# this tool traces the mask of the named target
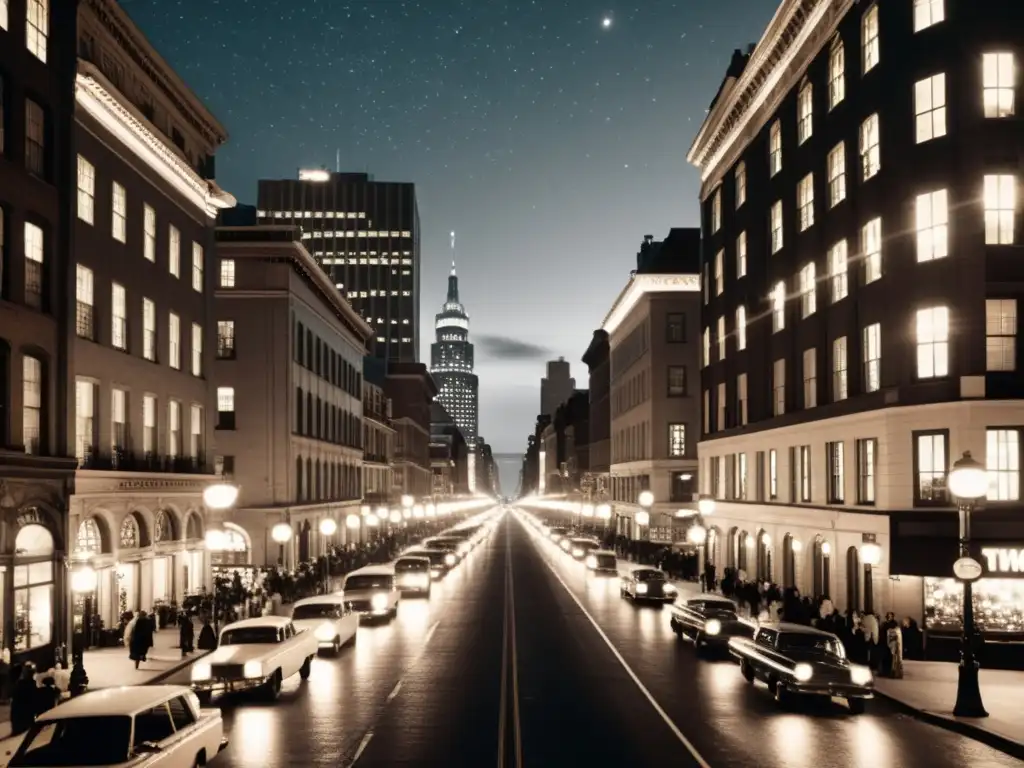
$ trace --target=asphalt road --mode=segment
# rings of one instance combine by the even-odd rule
[[[840,707],[828,712],[780,711],[764,689],[747,686],[733,663],[698,660],[669,630],[667,612],[635,606],[619,597],[616,579],[595,577],[508,515],[492,536],[436,587],[430,600],[403,600],[395,623],[360,627],[357,644],[334,659],[317,659],[310,681],[287,680],[280,700],[272,705],[241,700],[222,703],[230,746],[216,761],[216,766],[455,766],[632,768],[636,766],[866,766],[1019,766],[1018,761],[983,745],[899,714],[881,701],[856,718]]]

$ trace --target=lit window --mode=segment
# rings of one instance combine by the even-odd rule
[[[916,311],[917,377],[923,379],[947,376],[949,372],[949,312],[947,307],[933,307]]]
[[[746,330],[746,317],[745,306],[742,305],[736,308],[736,322],[737,344],[737,350],[745,350],[747,345]]]
[[[721,250],[716,253],[714,265],[715,293],[716,296],[721,295],[724,289],[724,250]]]
[[[861,163],[862,179],[866,181],[876,175],[880,170],[880,140],[879,117],[876,113],[864,120],[860,127],[859,148]]]
[[[785,359],[779,359],[774,361],[772,378],[773,398],[773,416],[779,416],[785,413]]]
[[[832,395],[833,401],[840,401],[848,398],[848,374],[847,341],[845,336],[834,339],[832,347]]]
[[[814,225],[814,201],[813,174],[807,174],[798,184],[797,190],[798,220],[799,230],[803,231]]]
[[[28,0],[27,4],[26,25],[26,45],[28,50],[42,62],[47,62],[47,53],[49,22],[49,0]]]
[[[940,73],[915,83],[916,142],[921,143],[946,135],[947,130],[946,121],[946,110],[945,73]]]
[[[773,204],[770,211],[771,243],[771,253],[777,253],[783,246],[783,218],[782,201],[780,200]]]
[[[717,394],[716,399],[717,409],[716,428],[720,431],[726,429],[727,399],[726,384],[723,382],[717,385]]]
[[[157,444],[156,434],[157,424],[157,403],[156,398],[152,395],[143,395],[143,450],[148,456],[155,452]]]
[[[193,241],[192,248],[192,287],[194,291],[202,293],[203,289],[204,253],[203,247],[199,244]]]
[[[115,240],[124,243],[126,242],[126,195],[125,188],[117,182],[112,182],[112,235]]]
[[[833,43],[829,55],[829,111],[838,105],[845,98],[845,59],[843,43],[837,37]]]
[[[0,0],[0,29],[8,30],[9,22],[9,11],[8,4],[9,0]]]
[[[829,187],[829,208],[833,207],[846,198],[845,142],[840,142],[829,152],[827,160]]]
[[[112,311],[111,344],[115,349],[127,350],[127,309],[126,292],[124,286],[114,283],[112,287]]]
[[[862,351],[863,355],[863,382],[865,392],[873,392],[880,389],[880,360],[881,356],[880,333],[880,325],[876,323],[864,328],[863,333]]]
[[[1020,497],[1020,431],[1015,429],[988,429],[986,433],[986,467],[989,483],[987,498],[992,501],[1018,501]]]
[[[999,175],[985,175],[984,182],[985,244],[1013,244],[1015,240],[1016,176],[1001,174]]]
[[[777,119],[770,127],[769,138],[769,164],[770,176],[776,175],[782,168],[782,153],[781,130],[780,123]]]
[[[944,4],[945,0],[914,0],[914,31],[918,32],[926,28],[944,21]]]
[[[746,174],[745,163],[741,162],[736,166],[735,173],[735,207],[738,209],[743,205],[746,199]]]
[[[741,278],[747,275],[747,244],[746,231],[739,233],[736,242],[737,274],[737,278]]]
[[[711,232],[715,234],[721,227],[722,220],[721,199],[721,187],[718,187],[713,194],[712,198],[711,215]]]
[[[948,253],[948,200],[947,191],[943,189],[917,196],[916,201],[917,262],[924,262],[946,257]]]
[[[43,422],[42,417],[43,402],[42,391],[43,385],[42,362],[38,359],[26,354],[23,358],[23,407],[22,442],[26,455],[38,455],[41,447],[42,427]]]
[[[218,321],[217,326],[217,355],[218,359],[233,359],[235,356],[235,323],[232,319],[227,321]]]
[[[168,257],[169,273],[175,277],[180,277],[181,238],[179,230],[171,224],[168,229]]]
[[[802,144],[813,135],[813,86],[808,82],[803,84],[798,93],[797,109],[798,117],[798,144]]]
[[[30,221],[26,221],[24,225],[24,243],[25,291],[24,298],[27,305],[37,309],[42,309],[44,305],[44,273],[45,251],[45,235],[43,229]],[[0,255],[3,255],[3,217],[0,211]]]
[[[718,343],[719,359],[723,361],[726,357],[727,347],[727,337],[725,320],[724,316],[719,316],[717,323],[717,331]]]
[[[1016,371],[1017,299],[986,299],[986,370],[991,371]]]
[[[146,360],[155,361],[156,357],[156,310],[155,303],[147,298],[143,298],[143,355]]]
[[[79,219],[90,224],[94,224],[95,196],[95,167],[79,154],[77,158],[77,214]]]
[[[881,217],[869,221],[861,229],[861,249],[863,254],[865,273],[865,284],[878,280],[882,274],[882,254]]]
[[[866,73],[879,63],[880,57],[879,30],[878,5],[874,5],[862,16],[862,71]]]
[[[180,345],[180,319],[178,315],[170,312],[168,322],[168,363],[171,368],[180,370],[181,366]]]
[[[702,359],[704,367],[710,365],[710,329],[706,327],[703,332],[702,343]]]
[[[917,471],[917,485],[915,489],[915,501],[929,503],[945,503],[947,498],[948,452],[947,435],[943,433],[917,434],[915,446]]]
[[[781,281],[774,286],[771,298],[772,303],[773,325],[773,332],[777,332],[785,329],[785,308],[786,292],[785,283]]]
[[[815,313],[816,309],[816,272],[814,263],[810,262],[803,267],[799,273],[799,289],[801,304],[801,316],[805,318]]]
[[[748,416],[747,405],[748,399],[747,386],[747,373],[742,373],[737,376],[736,385],[737,407],[737,414],[739,423],[742,427],[748,423]]]
[[[156,247],[157,227],[156,214],[154,209],[148,205],[144,205],[144,256],[148,261],[156,263]]]
[[[669,424],[669,453],[671,457],[684,457],[686,454],[686,445],[685,424]]]
[[[803,378],[803,396],[804,408],[816,408],[817,392],[816,361],[816,349],[810,348],[803,352],[803,364],[802,368]]]
[[[226,288],[231,287],[235,287],[235,260],[231,259],[221,259],[219,280],[220,282],[220,287]]]
[[[95,339],[94,318],[94,276],[92,270],[80,264],[76,268],[76,333],[78,337],[91,340]]]
[[[840,301],[848,295],[848,256],[846,240],[841,240],[829,249],[829,272],[831,287],[831,299],[832,303]]]
[[[200,325],[192,323],[191,344],[191,371],[193,376],[202,376],[203,369],[202,362],[203,342],[202,333],[202,329]]]
[[[232,387],[217,387],[217,391],[218,429],[235,429],[235,389]]]
[[[983,98],[984,114],[986,118],[999,118],[1013,116],[1015,112],[1015,67],[1014,54],[1007,52],[983,54]]]

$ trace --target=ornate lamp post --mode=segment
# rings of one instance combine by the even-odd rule
[[[865,574],[865,583],[864,606],[866,612],[873,612],[874,608],[873,601],[873,569],[880,564],[882,557],[882,551],[880,546],[872,540],[861,544],[859,552],[861,561],[864,566]]]
[[[654,494],[648,490],[644,490],[638,495],[637,502],[641,509],[635,514],[635,521],[637,525],[641,530],[638,531],[638,539],[644,540],[643,529],[650,525],[650,510],[655,501]]]
[[[332,518],[328,517],[321,520],[319,524],[319,530],[322,536],[329,541],[337,531],[338,527],[336,521]],[[324,586],[325,594],[330,591],[330,576],[329,563],[330,565],[329,543],[325,546],[324,563]]]
[[[279,546],[279,553],[278,564],[283,569],[285,562],[285,546],[291,539],[293,535],[293,530],[291,525],[286,522],[281,522],[273,526],[271,533],[271,537]]]
[[[974,655],[975,626],[973,608],[973,583],[982,573],[981,565],[970,557],[971,519],[977,501],[987,495],[989,483],[987,471],[984,466],[972,458],[970,451],[965,451],[961,459],[955,462],[948,477],[948,487],[957,500],[960,519],[960,557],[954,565],[954,574],[963,582],[963,613],[960,664],[958,670],[957,698],[953,711],[954,716],[979,718],[988,716],[982,701],[979,682],[979,665]]]
[[[223,552],[227,545],[227,535],[221,526],[220,518],[222,513],[236,504],[241,489],[236,485],[228,482],[217,482],[206,487],[203,492],[203,500],[206,507],[216,513],[216,518],[207,528],[205,536],[205,547],[211,554],[211,577],[213,568],[212,553]],[[219,620],[217,608],[217,595],[216,578],[213,577],[212,604],[214,627],[215,634],[219,637]]]
[[[95,570],[89,564],[72,567],[70,574],[70,585],[72,593],[83,595],[94,593],[97,587],[98,578]],[[72,646],[73,666],[70,673],[69,688],[72,696],[78,695],[87,689],[89,681],[84,665],[84,647],[76,651],[72,637]],[[88,632],[87,623],[91,617],[84,614],[83,621],[83,632]]]

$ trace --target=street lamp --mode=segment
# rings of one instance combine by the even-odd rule
[[[973,581],[981,575],[981,566],[970,558],[971,518],[976,502],[987,494],[989,482],[987,472],[984,466],[972,458],[970,451],[965,451],[961,459],[955,462],[948,477],[948,487],[957,500],[960,519],[960,557],[954,567],[958,579],[963,572],[963,613],[961,647],[961,657],[958,673],[957,695],[953,713],[956,717],[988,717],[981,696],[979,681],[979,665],[974,656],[974,646],[975,626],[973,608]]]
[[[882,557],[881,547],[873,541],[869,541],[861,544],[860,549],[860,558],[865,570],[865,611],[869,613],[873,612],[873,569],[880,564]]]
[[[240,488],[232,483],[220,482],[209,485],[203,490],[203,497],[204,505],[212,510],[224,510],[234,506],[238,498]]]
[[[350,530],[358,530],[361,525],[361,517],[357,514],[353,513],[346,516],[346,527]]]
[[[637,502],[640,506],[641,510],[635,514],[635,523],[642,528],[650,525],[650,509],[653,505],[655,500],[654,495],[650,490],[644,490],[638,495]]]
[[[690,543],[698,547],[704,546],[708,536],[708,530],[701,523],[697,522],[690,527],[687,532],[687,538]]]
[[[713,496],[703,494],[699,496],[697,505],[700,515],[710,515],[714,513],[717,503]]]
[[[74,640],[71,641],[72,646],[73,666],[70,674],[69,689],[72,696],[84,692],[87,688],[89,681],[84,665],[84,651],[85,639],[88,635],[88,622],[91,617],[84,611],[83,618],[83,641],[82,648],[76,652],[74,648]],[[70,587],[73,594],[80,595],[91,594],[97,589],[98,577],[95,569],[88,565],[74,567],[70,573]]]
[[[401,497],[401,507],[408,509],[413,507],[415,502],[414,498],[410,495],[406,494]]]
[[[389,518],[390,523],[394,525],[400,524],[403,520],[403,516],[402,512],[396,509],[390,511]]]
[[[423,505],[419,504],[415,504],[412,511],[414,519],[421,519],[425,516],[425,511]]]
[[[337,531],[338,527],[336,522],[333,518],[329,517],[321,520],[319,524],[319,530],[322,536],[329,540]],[[324,563],[324,578],[325,594],[330,591],[330,570],[329,572],[330,562],[329,546],[325,546]]]
[[[282,522],[273,526],[271,533],[271,537],[279,546],[279,566],[284,567],[284,558],[285,544],[289,542],[293,535],[293,530],[290,524]]]

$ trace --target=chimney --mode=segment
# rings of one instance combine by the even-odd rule
[[[653,240],[653,235],[651,234],[645,234],[644,237],[644,243],[646,244],[650,244]]]

